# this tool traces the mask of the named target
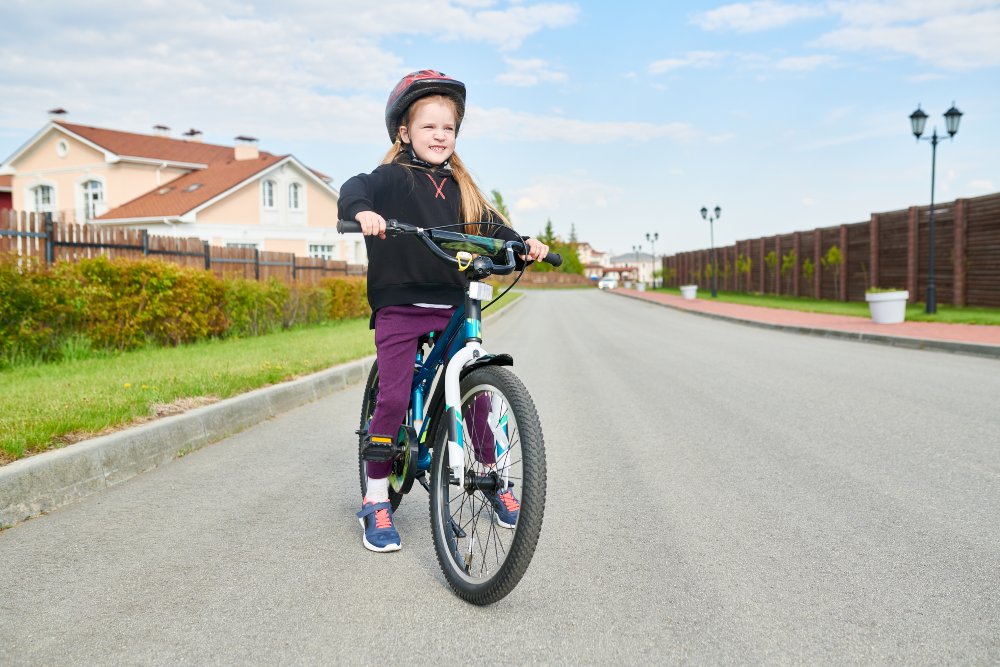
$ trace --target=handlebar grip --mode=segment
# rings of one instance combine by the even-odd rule
[[[549,264],[554,267],[560,267],[563,261],[562,256],[556,253],[550,252],[542,261]]]
[[[338,220],[336,227],[338,232],[343,234],[354,233],[361,233],[362,230],[360,222],[353,220]]]

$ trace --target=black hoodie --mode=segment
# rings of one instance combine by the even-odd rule
[[[376,212],[387,220],[393,219],[424,228],[449,226],[450,230],[461,231],[461,207],[460,190],[450,171],[445,169],[430,169],[397,163],[378,166],[371,174],[360,174],[349,179],[341,188],[338,207],[340,219],[355,220],[358,213],[368,210]],[[369,302],[373,313],[384,306],[424,303],[461,305],[468,282],[462,273],[434,256],[413,236],[405,235],[393,238],[365,237],[369,263],[367,277]],[[511,228],[495,227],[491,236],[510,240],[520,238]]]

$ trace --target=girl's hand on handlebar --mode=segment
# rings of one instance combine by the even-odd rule
[[[522,255],[522,259],[526,259],[534,261],[540,261],[548,255],[549,251],[549,246],[541,242],[534,238],[528,238],[525,242],[528,248],[528,253],[526,257]]]
[[[355,218],[361,226],[363,234],[367,236],[378,236],[382,239],[385,239],[386,222],[382,216],[372,211],[363,211],[357,214]]]

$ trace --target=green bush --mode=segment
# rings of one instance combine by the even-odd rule
[[[276,278],[264,283],[242,279],[220,279],[212,273],[156,260],[111,260],[105,257],[60,263],[47,269],[35,262],[14,257],[0,259],[0,369],[16,363],[48,362],[95,352],[132,350],[149,344],[173,346],[213,337],[262,335],[279,329],[370,315],[364,278],[327,278],[318,286],[287,285]]]
[[[0,262],[0,368],[17,359],[39,359],[45,361],[59,359],[59,351],[68,330],[72,329],[80,307],[69,298],[70,291],[55,288],[47,271],[31,260],[19,261],[15,258],[5,259]]]
[[[65,262],[54,265],[53,275],[77,296],[74,302],[83,305],[81,333],[88,337],[95,347],[118,350],[136,349],[149,343],[176,345],[223,334],[228,324],[222,307],[224,291],[222,283],[212,275],[204,271],[153,260],[127,261],[98,257],[73,263]]]
[[[367,301],[367,284],[364,278],[326,278],[321,281],[321,286],[329,292],[330,296],[328,319],[336,320],[369,316],[371,311]]]

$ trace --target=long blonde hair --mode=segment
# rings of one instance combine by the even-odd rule
[[[449,159],[450,170],[459,188],[461,199],[460,213],[465,226],[465,232],[471,234],[482,233],[480,223],[488,216],[510,228],[510,223],[485,196],[456,152]],[[387,164],[405,161],[409,156],[409,146],[403,143],[398,133],[396,139],[380,164]],[[418,99],[423,100],[433,97],[445,100],[451,105],[459,124],[461,123],[456,105],[453,99],[445,95],[430,95]],[[409,127],[415,102],[406,110],[403,125]]]

